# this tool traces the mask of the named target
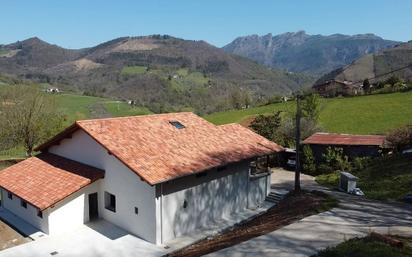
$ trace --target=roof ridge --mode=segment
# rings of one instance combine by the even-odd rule
[[[140,118],[156,116],[163,116],[175,114],[192,114],[196,115],[192,112],[174,112],[172,113],[167,113],[153,114],[137,115],[127,116],[117,117],[101,118],[91,119],[77,120],[74,122],[78,124],[80,123],[96,121],[116,120],[128,119],[133,118]]]

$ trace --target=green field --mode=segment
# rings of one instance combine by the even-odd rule
[[[412,124],[412,92],[403,93],[383,94],[349,98],[322,99],[321,106],[320,124],[325,131],[329,132],[362,134],[375,134],[384,133],[394,128],[407,124]],[[268,114],[277,111],[295,111],[295,102],[287,102],[252,108],[244,110],[239,110],[215,113],[204,117],[215,124],[238,123],[246,119],[261,114]]]
[[[55,98],[56,104],[61,112],[66,116],[67,123],[71,123],[76,120],[100,117],[109,117],[141,115],[151,113],[147,108],[139,107],[135,107],[128,105],[126,102],[110,100],[112,99],[87,96],[76,95],[70,94],[59,94],[54,96]]]

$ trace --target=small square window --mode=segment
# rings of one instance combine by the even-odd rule
[[[12,200],[13,198],[13,196],[11,192],[8,192],[8,198]]]
[[[38,210],[37,215],[39,218],[43,218],[43,214],[41,210]]]
[[[139,212],[138,207],[135,207],[134,210],[134,211],[137,216]]]
[[[21,200],[21,205],[23,208],[27,208],[27,202],[23,200]]]
[[[188,207],[188,203],[187,200],[184,200],[183,204],[183,208],[186,209]]]
[[[115,195],[111,194],[107,192],[105,192],[105,208],[113,212],[116,212],[116,199]]]
[[[174,127],[178,129],[182,129],[186,127],[184,125],[178,121],[170,121],[169,123],[174,126]]]

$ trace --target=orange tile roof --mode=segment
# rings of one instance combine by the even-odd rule
[[[55,155],[46,153],[43,153],[35,157],[32,157],[0,171],[0,186],[6,190],[11,192],[20,198],[26,201],[38,209],[43,210],[48,208],[84,187],[99,179],[104,177],[104,171]]]
[[[333,145],[363,145],[365,146],[370,145],[383,146],[385,141],[385,136],[377,135],[353,135],[345,134],[323,133],[316,133],[303,141],[304,144],[310,144]]]
[[[38,148],[38,150],[45,150],[77,129],[82,129],[93,138],[144,180],[152,185],[184,176],[200,172],[215,167],[257,156],[270,154],[284,150],[280,146],[264,138],[248,129],[236,124],[217,126],[192,113],[176,113],[139,116],[78,121],[61,134]],[[177,121],[184,125],[184,129],[179,129],[170,124],[171,121]]]

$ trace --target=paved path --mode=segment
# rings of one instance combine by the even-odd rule
[[[340,200],[340,206],[329,211],[308,217],[297,222],[270,233],[208,255],[209,256],[241,257],[250,256],[265,256],[290,257],[309,256],[329,246],[334,246],[347,239],[365,235],[371,231],[377,231],[383,233],[388,233],[406,235],[412,235],[412,207],[402,204],[377,202],[338,192],[331,192],[317,185],[311,176],[302,176],[302,188],[323,190],[332,194]],[[291,188],[293,185],[293,177],[294,173],[282,171],[276,171],[273,175],[273,188]]]

